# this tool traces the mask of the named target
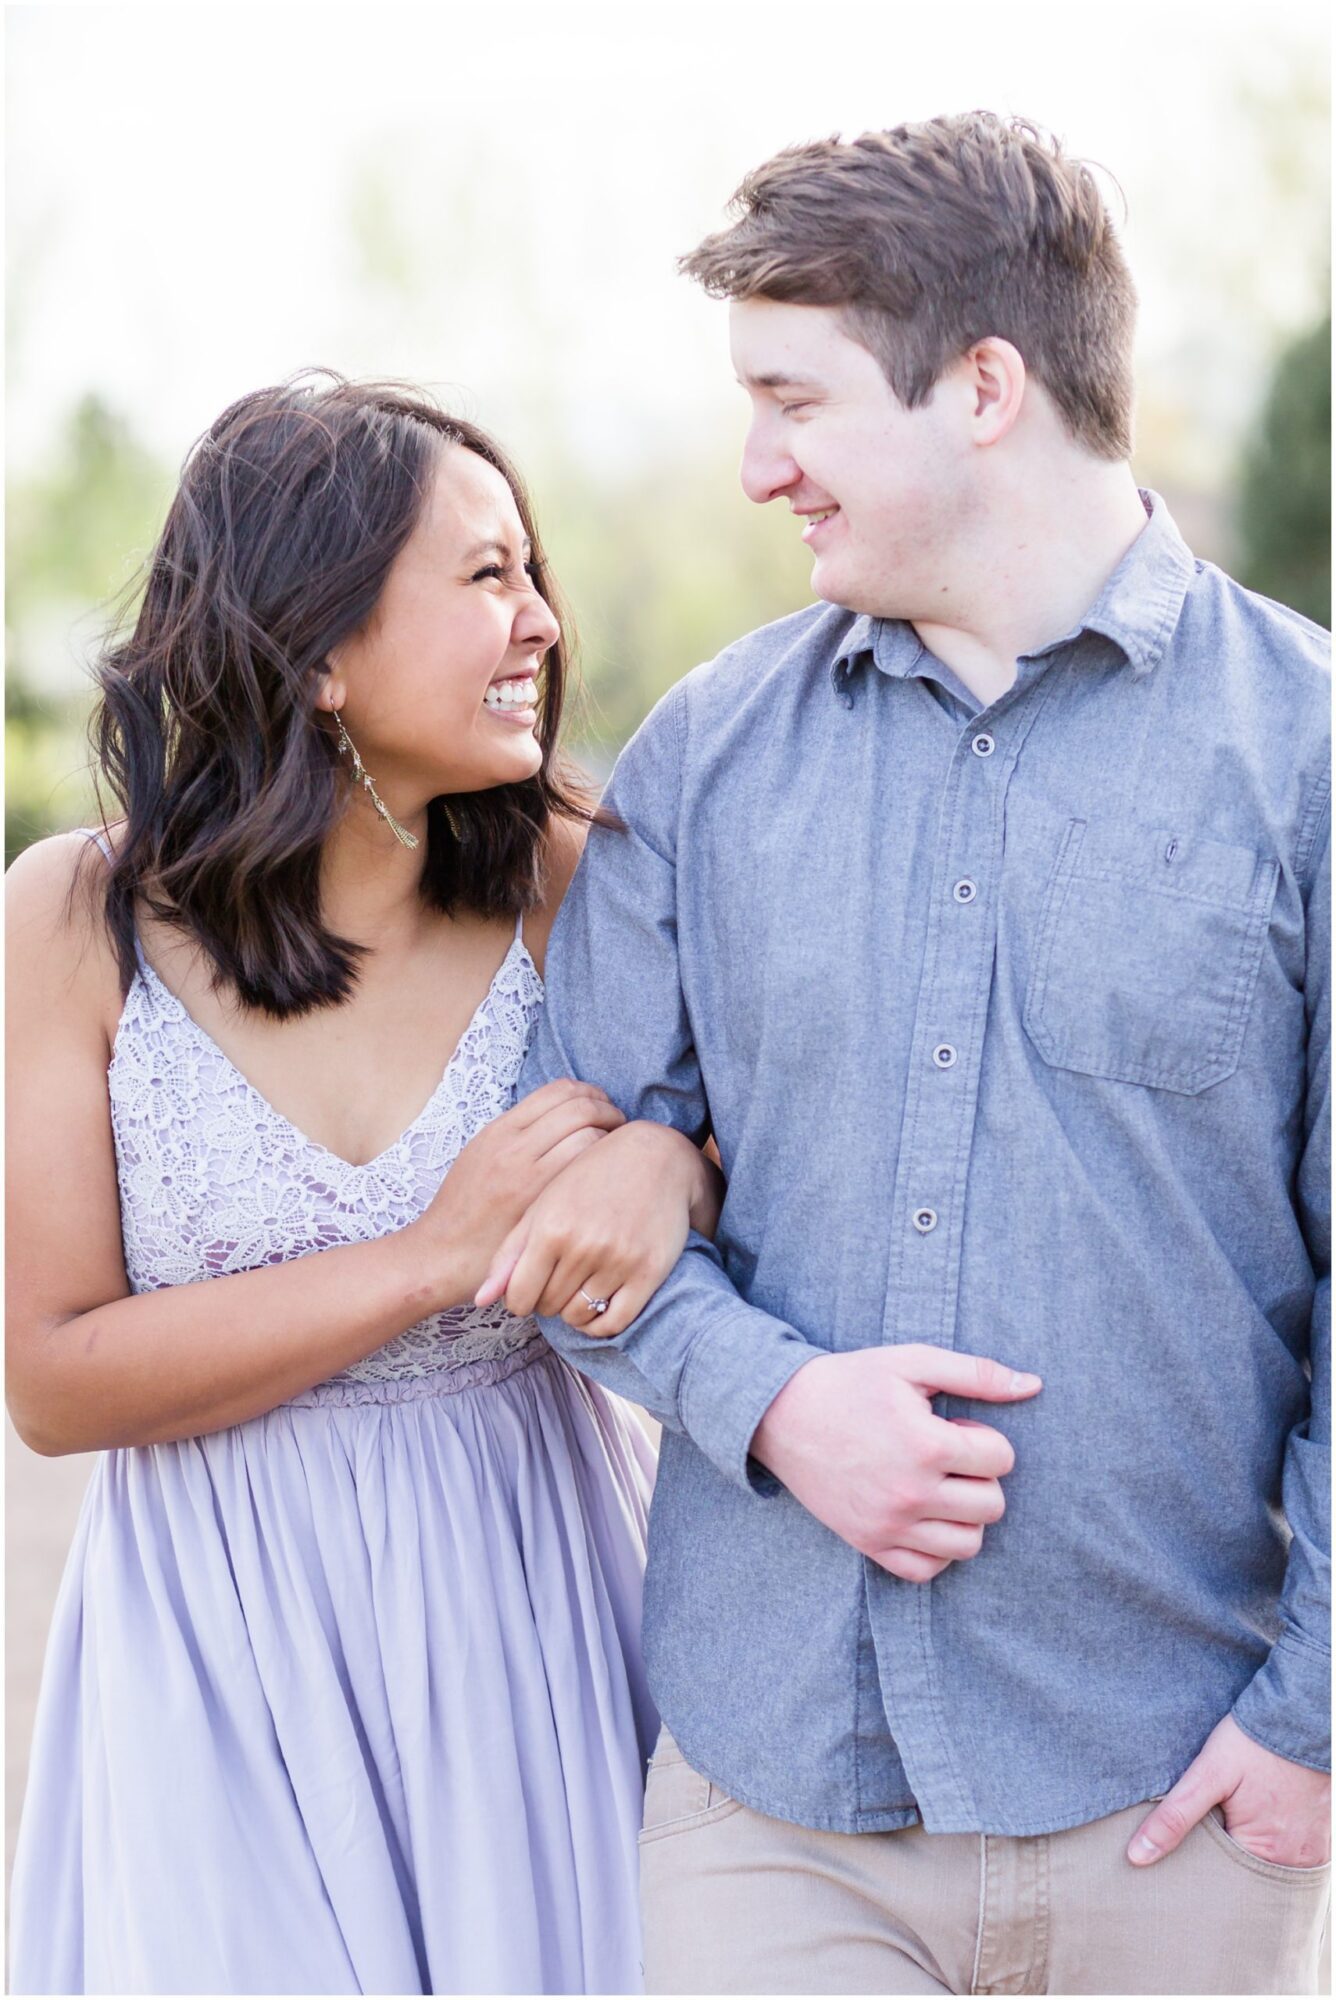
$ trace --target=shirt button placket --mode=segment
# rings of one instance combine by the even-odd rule
[[[920,1080],[909,1085],[905,1130],[913,1135],[911,1149],[900,1155],[896,1186],[900,1248],[892,1257],[885,1339],[945,1339],[956,1284],[960,1226],[957,1210],[965,1195],[960,1173],[962,1131],[974,1118],[978,1073],[974,1052],[941,1032],[977,1020],[986,1002],[991,960],[996,817],[989,795],[1008,775],[1010,756],[999,758],[1000,740],[980,717],[958,737],[941,825],[946,842],[933,892],[937,907],[930,921],[919,1000],[920,1027],[915,1034]],[[974,865],[980,875],[959,872]]]

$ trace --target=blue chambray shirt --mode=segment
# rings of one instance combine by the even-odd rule
[[[631,1329],[602,1343],[544,1323],[567,1358],[666,1426],[651,1524],[644,1635],[652,1690],[687,1760],[754,1809],[813,1827],[1037,1834],[1083,1823],[1168,1789],[1224,1714],[1277,1753],[1318,1768],[1328,1759],[1328,1323],[1316,1311],[1328,1266],[1327,635],[1191,557],[1162,502],[1148,495],[1149,523],[1076,631],[1018,663],[1016,686],[984,710],[908,627],[819,604],[749,636],[672,688],[621,755],[607,796],[627,830],[594,830],[549,946],[548,999],[521,1087],[570,1073],[602,1084],[626,1113],[717,1139],[729,1186],[715,1247],[698,1237]],[[780,1387],[815,1354],[914,1340],[999,1358],[1045,1378],[1034,1401],[1005,1407],[939,1400],[1005,1431],[1017,1453],[1004,1520],[986,1530],[982,1553],[923,1586],[896,1580],[840,1541],[747,1457],[754,1426]]]

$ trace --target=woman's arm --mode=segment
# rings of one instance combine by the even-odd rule
[[[119,978],[97,898],[70,892],[77,872],[97,864],[95,852],[73,835],[30,848],[9,873],[7,942],[7,1394],[16,1429],[32,1449],[49,1454],[160,1442],[224,1428],[262,1413],[353,1363],[424,1317],[469,1300],[505,1231],[561,1169],[622,1119],[593,1086],[566,1084],[540,1105],[538,1091],[465,1147],[426,1213],[407,1228],[367,1244],[341,1247],[256,1271],[130,1296],[124,1265],[107,1081],[110,1039],[120,1007]]]

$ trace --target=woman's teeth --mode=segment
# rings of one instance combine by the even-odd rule
[[[496,710],[531,707],[537,703],[537,686],[533,677],[506,680],[491,684],[486,691],[484,698],[484,706]]]

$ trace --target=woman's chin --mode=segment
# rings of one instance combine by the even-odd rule
[[[457,779],[450,789],[460,791],[480,791],[522,782],[537,775],[542,765],[542,749],[535,736],[526,731],[522,737],[517,730],[515,741],[506,747],[505,754],[493,753],[484,763],[480,760],[476,775],[470,784],[460,784]]]

